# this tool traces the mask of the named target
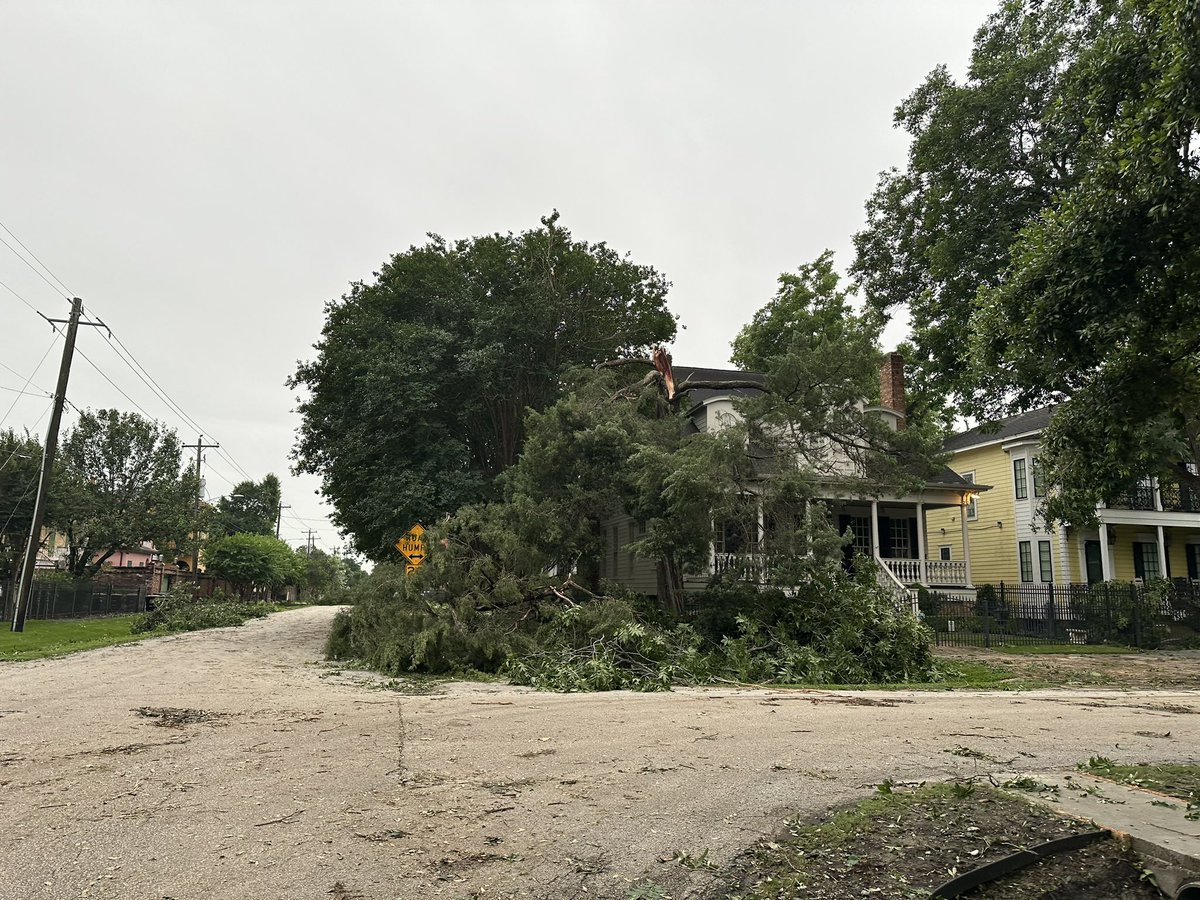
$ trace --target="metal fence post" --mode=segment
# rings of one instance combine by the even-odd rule
[[[991,590],[984,593],[984,645],[985,649],[991,649],[991,631],[990,627],[991,613]]]
[[[1142,639],[1141,624],[1139,610],[1140,601],[1137,585],[1131,584],[1130,589],[1132,620],[1134,631],[1135,646],[1142,649]]]

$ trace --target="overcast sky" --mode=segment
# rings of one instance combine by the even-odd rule
[[[296,545],[311,526],[325,548],[339,544],[311,477],[295,478],[286,471],[297,418],[284,381],[320,334],[324,303],[430,232],[453,238],[532,227],[554,207],[577,237],[607,243],[664,272],[673,283],[669,303],[684,327],[673,350],[678,364],[723,366],[736,332],[773,293],[775,276],[832,248],[843,270],[878,172],[904,161],[907,142],[890,124],[893,107],[938,63],[963,72],[974,33],[997,0],[807,0],[748,2],[570,0],[438,2],[221,1],[0,2],[0,218],[115,334],[160,385],[229,457],[208,453],[208,495],[226,494],[242,474],[279,473],[291,511],[282,535]],[[47,325],[7,290],[0,289],[0,414],[17,401],[5,423],[44,432],[48,398],[14,394],[49,348],[33,384],[51,391],[61,350]],[[78,346],[132,400],[194,443],[197,429],[153,395],[99,334],[84,328]],[[1,245],[0,280],[46,314],[65,316],[68,303]],[[134,408],[87,361],[77,360],[68,395],[77,406]],[[904,335],[898,325],[885,336],[892,345]]]

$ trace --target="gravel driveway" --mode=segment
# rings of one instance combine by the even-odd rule
[[[46,661],[0,664],[0,827],[7,852],[0,856],[0,898],[288,899],[542,897],[690,896],[712,887],[712,873],[676,864],[677,852],[724,863],[796,814],[811,815],[858,796],[883,779],[910,781],[989,771],[1069,767],[1095,753],[1121,759],[1191,760],[1200,741],[1200,691],[1055,691],[1020,693],[848,693],[752,690],[681,690],[667,694],[547,695],[500,685],[450,685],[428,695],[397,694],[362,673],[338,673],[321,661],[321,645],[335,609],[315,607],[281,613],[245,626],[169,637]],[[962,747],[1000,762],[947,752]]]

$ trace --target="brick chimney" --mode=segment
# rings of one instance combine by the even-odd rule
[[[895,352],[885,355],[880,372],[880,388],[881,406],[897,413],[899,417],[897,424],[897,430],[901,430],[905,427],[906,405],[904,366],[904,360],[901,354]]]

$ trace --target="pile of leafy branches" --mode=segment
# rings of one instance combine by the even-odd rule
[[[929,633],[913,617],[896,613],[891,601],[874,586],[868,565],[852,576],[833,563],[812,563],[803,581],[788,590],[718,582],[698,596],[688,617],[675,618],[643,598],[616,594],[593,595],[568,578],[521,574],[503,568],[495,556],[477,559],[472,572],[435,555],[443,575],[457,568],[455,587],[431,588],[441,579],[431,571],[408,577],[400,566],[382,564],[355,592],[355,605],[337,616],[326,649],[332,659],[357,659],[370,668],[390,674],[419,673],[442,674],[501,673],[515,683],[557,691],[666,690],[675,684],[740,683],[890,683],[930,679],[934,670]]]
[[[250,619],[266,616],[276,608],[265,602],[249,603],[227,595],[218,590],[209,598],[197,596],[191,586],[178,586],[155,600],[154,609],[140,615],[131,628],[134,633],[142,633],[152,631],[183,632],[219,627],[240,626]]]

